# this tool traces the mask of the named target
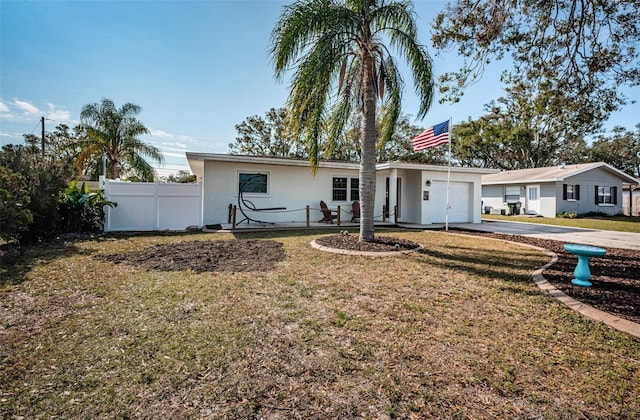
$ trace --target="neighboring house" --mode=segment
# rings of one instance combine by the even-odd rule
[[[321,161],[315,176],[306,160],[266,157],[239,156],[226,154],[186,153],[191,170],[203,184],[203,224],[228,223],[230,205],[239,206],[240,183],[252,176],[254,181],[250,191],[242,194],[255,208],[268,210],[248,211],[250,217],[265,222],[306,222],[306,205],[311,207],[310,221],[316,222],[323,217],[319,209],[321,199],[333,210],[339,205],[346,212],[341,215],[342,220],[350,220],[349,212],[352,202],[359,199],[359,163]],[[396,208],[398,223],[425,224],[444,223],[447,216],[447,167],[397,162],[377,164],[375,210],[375,220],[383,220],[383,208],[390,209],[384,216],[393,221]],[[451,168],[449,188],[450,202],[448,221],[452,223],[481,223],[481,175],[496,172],[490,169],[460,168]],[[238,213],[238,223],[243,216]]]
[[[631,216],[640,216],[640,178],[635,180],[635,183],[623,183],[623,192],[622,196],[623,210],[623,214]]]
[[[622,183],[634,183],[635,179],[623,172],[603,162],[503,171],[482,176],[482,198],[485,213],[496,213],[505,212],[509,215],[509,208],[520,207],[519,213],[538,215],[555,218],[558,213],[573,212],[579,214],[598,212],[614,215],[622,213]]]

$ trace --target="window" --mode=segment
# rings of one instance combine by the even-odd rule
[[[337,177],[333,177],[333,192],[332,201],[347,201],[347,178]]]
[[[580,200],[580,186],[578,185],[563,184],[563,200]]]
[[[520,187],[518,186],[507,186],[505,189],[505,196],[504,201],[508,203],[513,202],[518,202],[520,199]]]
[[[239,177],[238,192],[242,191],[243,193],[262,194],[267,194],[268,190],[268,178],[267,174],[261,173],[246,173],[240,172]]]
[[[353,201],[359,201],[359,178],[351,178],[350,181],[350,200]]]
[[[332,201],[352,201],[359,200],[359,178],[333,177],[332,188]]]
[[[597,186],[595,188],[595,204],[602,205],[617,205],[617,187]]]

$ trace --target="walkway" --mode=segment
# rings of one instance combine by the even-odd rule
[[[462,224],[450,225],[453,227],[478,231],[491,232],[519,235],[559,241],[567,243],[578,243],[597,246],[607,248],[607,247],[628,249],[640,251],[640,233],[610,231],[565,227],[531,223],[524,222],[498,221],[485,221],[480,224]]]

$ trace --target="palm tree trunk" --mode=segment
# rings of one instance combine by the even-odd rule
[[[364,122],[361,143],[360,180],[361,217],[360,224],[360,236],[359,240],[369,242],[375,240],[374,233],[374,213],[376,181],[376,148],[377,136],[375,120],[376,114],[376,93],[374,83],[373,70],[374,59],[367,53],[363,61],[364,67],[365,86],[363,110],[363,118]]]

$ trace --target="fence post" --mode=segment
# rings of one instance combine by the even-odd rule
[[[394,224],[397,224],[398,220],[398,216],[397,212],[398,206],[396,206],[398,205],[394,206]]]
[[[232,217],[232,229],[235,229],[236,227],[236,220],[237,206],[235,205],[233,206]]]
[[[230,202],[229,206],[228,215],[228,223],[231,223],[233,208],[233,206]]]
[[[382,222],[385,222],[386,218],[387,209],[386,205],[383,205],[382,212]]]
[[[306,227],[310,227],[310,206],[308,205],[306,205]]]
[[[339,204],[337,207],[337,225],[340,226],[341,224],[341,207]]]

